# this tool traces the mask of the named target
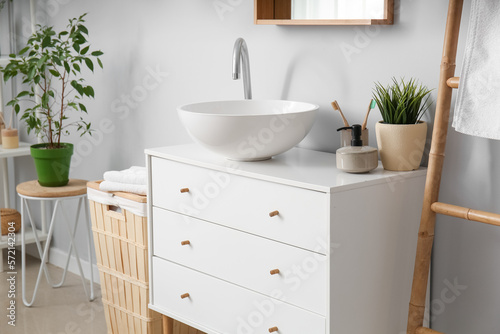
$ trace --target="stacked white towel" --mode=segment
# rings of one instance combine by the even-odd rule
[[[133,166],[128,169],[120,171],[109,171],[104,173],[104,181],[100,183],[100,190],[107,191],[118,191],[129,192],[138,194],[143,195],[147,195],[147,171],[145,167]]]
[[[471,10],[468,36],[465,53],[453,123],[453,127],[460,132],[471,135],[493,139],[500,139],[500,64],[499,60],[500,50],[500,0],[473,0]]]
[[[131,184],[143,185],[147,185],[147,172],[145,167],[133,166],[128,169],[121,171],[108,171],[104,173],[104,180],[107,181],[122,183]]]

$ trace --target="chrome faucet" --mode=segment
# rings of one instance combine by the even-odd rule
[[[238,38],[235,43],[233,53],[233,73],[232,75],[234,80],[240,79],[241,69],[241,60],[243,63],[243,75],[244,95],[245,99],[252,99],[252,94],[250,72],[250,68],[248,50],[245,40],[242,38]]]

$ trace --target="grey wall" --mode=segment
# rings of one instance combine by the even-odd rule
[[[397,11],[395,25],[376,27],[307,27],[257,26],[253,24],[253,1],[247,0],[151,0],[145,1],[119,0],[99,1],[52,0],[39,8],[52,25],[63,26],[68,18],[88,12],[88,25],[94,47],[105,51],[103,71],[99,70],[89,80],[95,85],[96,99],[88,103],[89,117],[97,131],[94,139],[73,137],[67,139],[76,143],[76,155],[72,177],[99,179],[106,170],[126,168],[131,165],[143,165],[145,148],[190,142],[189,137],[178,120],[175,109],[180,104],[209,100],[242,98],[242,81],[231,81],[231,58],[233,43],[240,36],[246,39],[250,52],[254,99],[272,98],[309,101],[320,105],[320,115],[310,134],[300,146],[332,152],[339,147],[339,139],[335,129],[342,124],[339,115],[330,108],[330,101],[338,100],[351,123],[362,122],[370,98],[374,80],[387,83],[392,76],[417,77],[429,87],[437,87],[447,5],[447,1],[421,0],[396,0]],[[433,265],[433,324],[436,329],[454,334],[467,333],[497,334],[500,326],[500,288],[497,283],[500,279],[500,230],[440,217],[437,224],[436,243]],[[440,200],[485,210],[498,211],[500,178],[493,173],[500,169],[500,143],[457,134],[451,130]],[[29,160],[22,160],[17,181],[34,178]],[[459,58],[462,54],[470,4],[466,0]],[[378,112],[372,112],[369,122],[371,144],[375,146],[374,125],[380,118]],[[55,247],[66,250],[66,237],[56,234]],[[218,13],[216,6],[222,4],[227,11]],[[455,281],[461,286],[450,290]]]

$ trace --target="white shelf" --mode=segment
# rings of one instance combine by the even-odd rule
[[[19,148],[13,149],[3,149],[3,145],[0,145],[0,158],[6,158],[13,157],[26,156],[30,155],[30,149],[31,143],[20,142],[19,144]]]
[[[4,203],[3,207],[10,208],[10,199],[9,178],[7,158],[11,158],[25,156],[30,156],[30,149],[31,143],[19,142],[19,148],[13,149],[3,149],[2,145],[0,145],[0,158],[1,174],[3,186]]]
[[[32,229],[28,227],[25,227],[25,243],[28,244],[35,243],[35,238],[34,233]],[[0,249],[4,249],[8,247],[8,240],[7,236],[3,235],[0,238]],[[44,242],[47,238],[47,234],[42,233],[42,231],[37,229],[37,233],[39,241]],[[19,230],[16,234],[16,238],[15,245],[17,246],[21,246],[22,242],[21,237],[21,231]]]

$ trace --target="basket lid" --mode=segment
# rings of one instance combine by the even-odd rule
[[[148,196],[131,193],[125,192],[110,192],[104,191],[102,192],[111,193],[118,197],[124,198],[130,200],[141,203],[147,203],[147,197]],[[93,189],[100,191],[103,191],[99,189],[99,184],[104,181],[102,180],[98,180],[100,181],[93,181],[87,182],[87,187]]]

